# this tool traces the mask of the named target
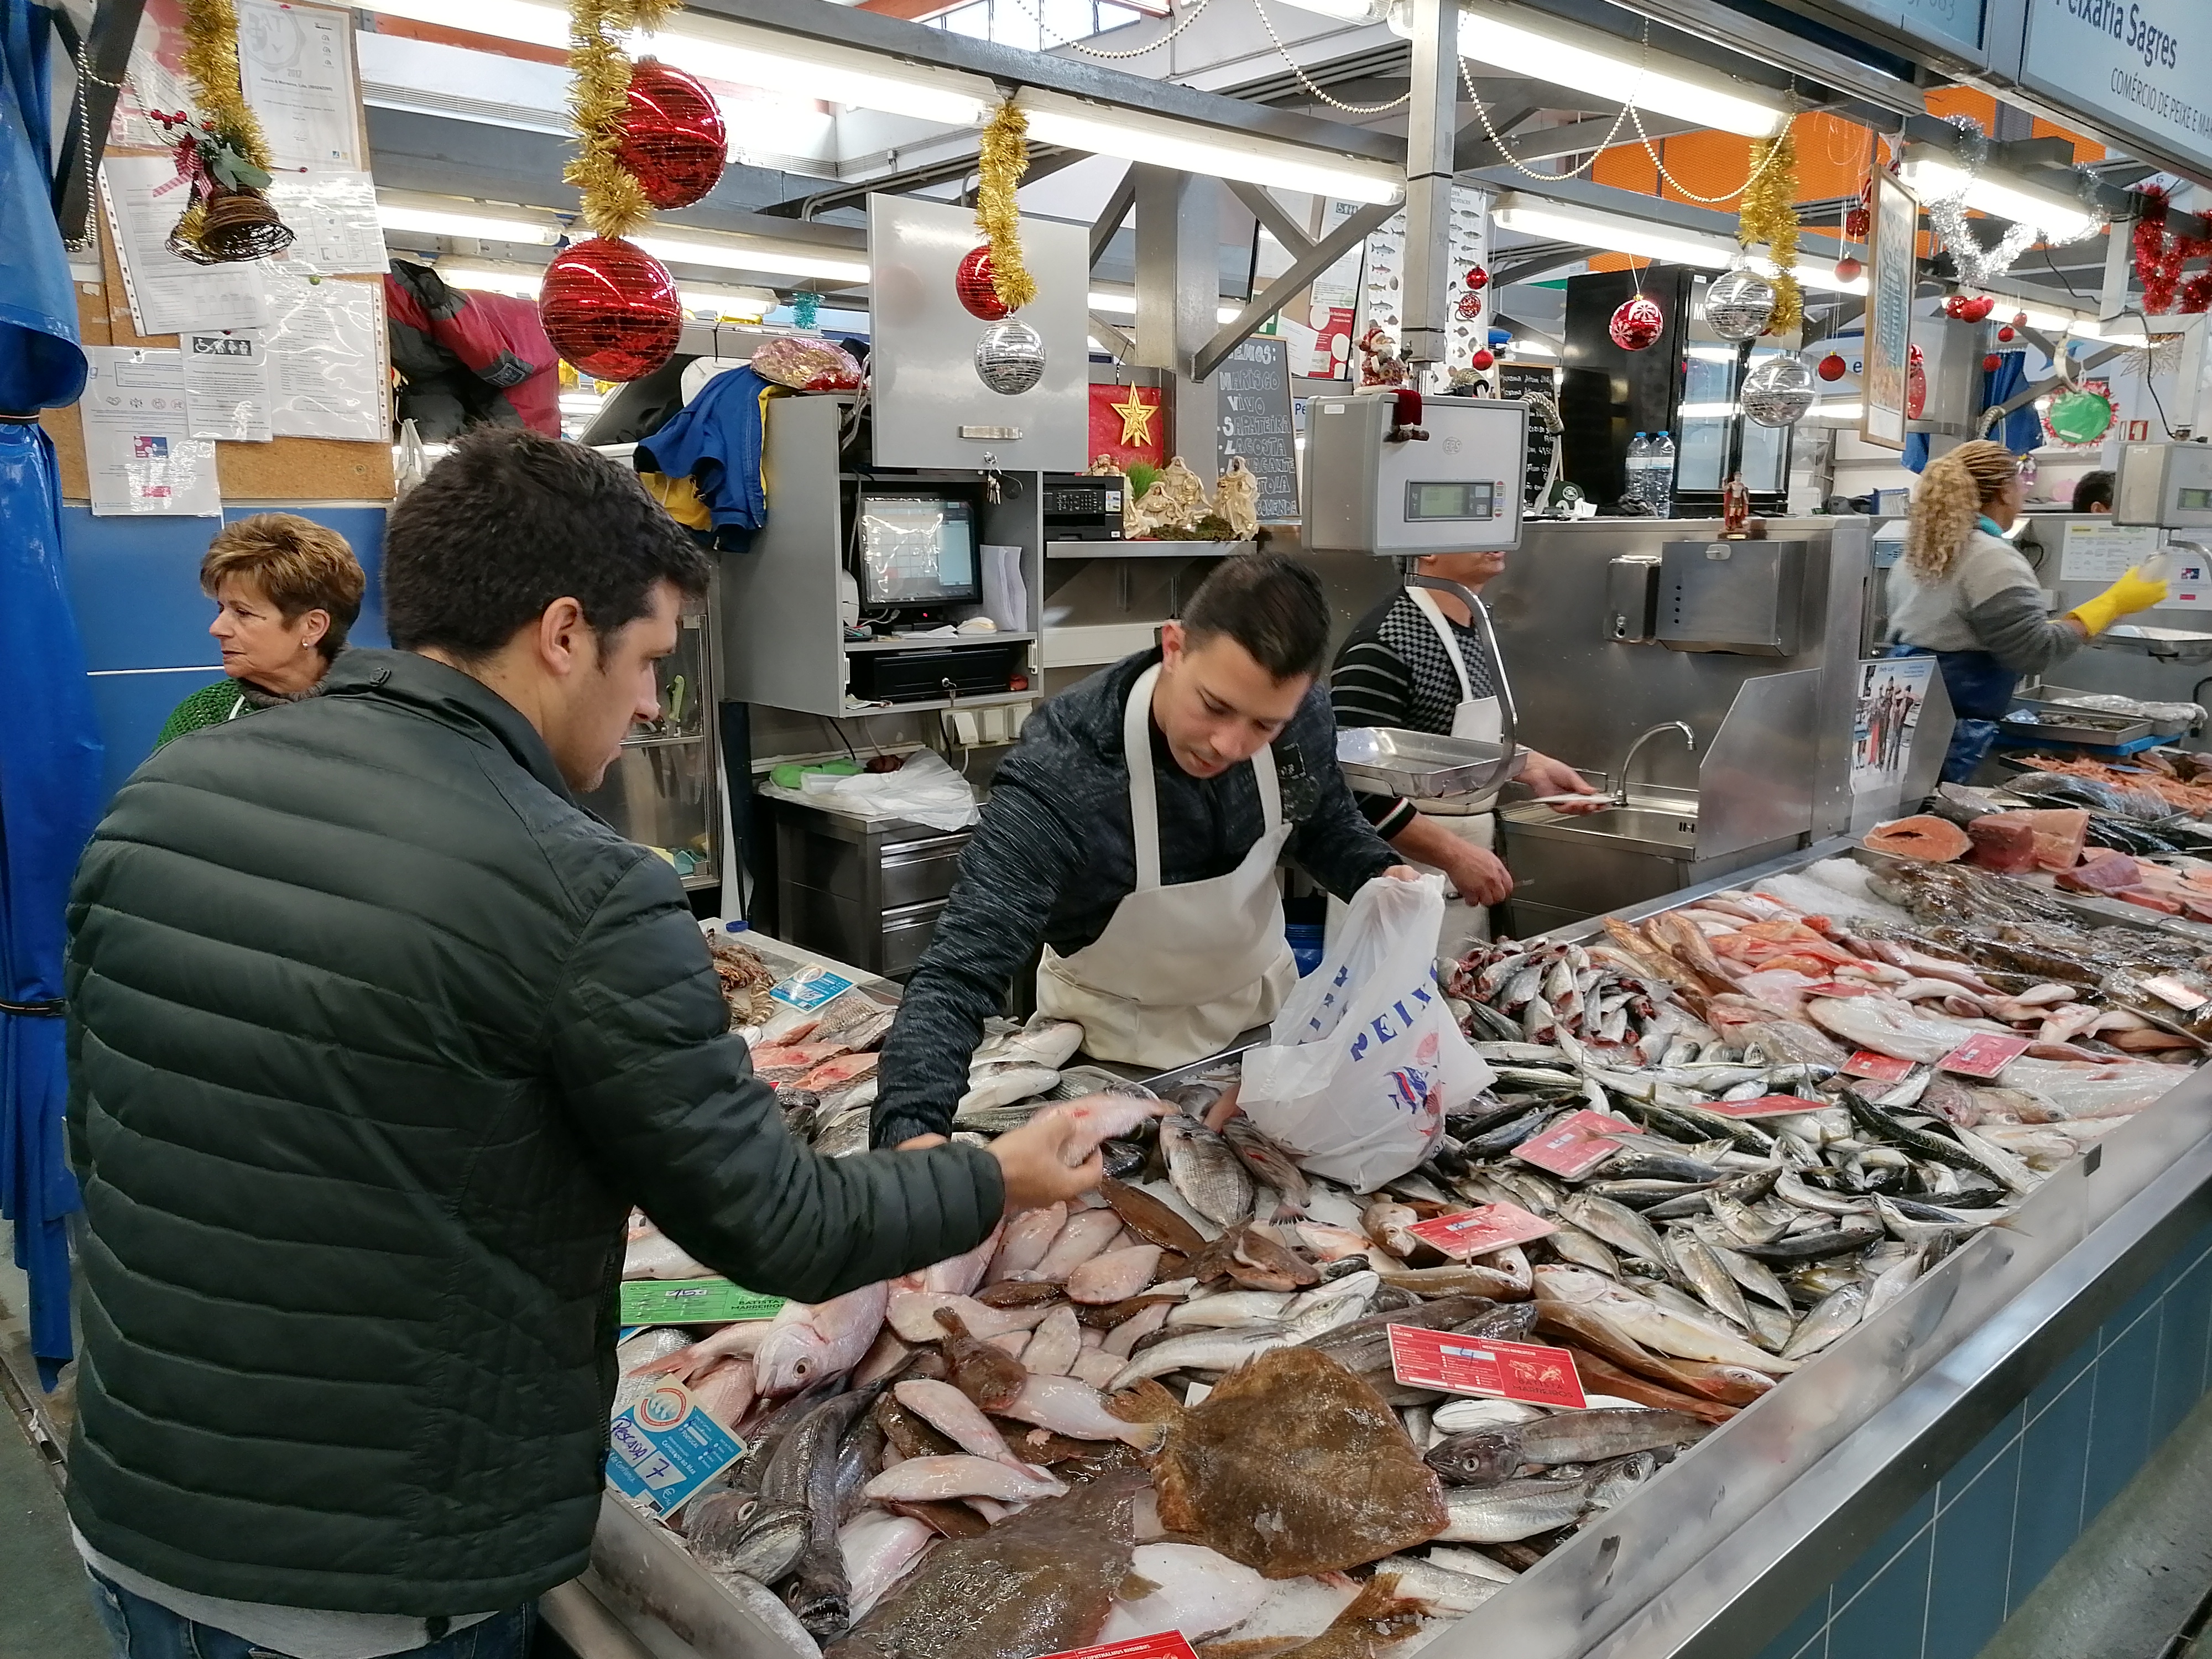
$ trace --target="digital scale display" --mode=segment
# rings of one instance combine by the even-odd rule
[[[1498,515],[1498,484],[1496,480],[1437,482],[1409,481],[1406,485],[1405,518],[1408,522],[1466,520],[1490,520]]]
[[[2182,487],[2178,491],[2178,506],[2180,511],[2212,511],[2212,489]]]

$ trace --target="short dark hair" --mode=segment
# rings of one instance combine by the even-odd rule
[[[387,630],[395,647],[404,649],[438,648],[465,661],[479,661],[495,653],[559,598],[574,597],[601,641],[647,612],[653,586],[665,580],[691,597],[704,592],[711,568],[707,555],[647,492],[633,471],[592,448],[521,428],[481,427],[468,433],[389,514],[382,567]]]
[[[1185,608],[1182,622],[1194,645],[1216,635],[1225,635],[1238,643],[1279,683],[1301,676],[1317,678],[1325,662],[1330,627],[1328,605],[1322,583],[1311,568],[1284,553],[1258,551],[1226,557],[1203,581]]]
[[[2084,475],[2075,486],[2071,503],[2074,512],[2095,511],[2099,505],[2110,507],[2113,498],[2115,475],[2112,471],[2097,470]]]

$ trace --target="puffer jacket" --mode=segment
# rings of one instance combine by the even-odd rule
[[[94,1549],[174,1588],[246,1601],[428,1617],[508,1607],[572,1577],[585,1566],[602,1485],[624,1212],[638,1203],[689,1253],[750,1288],[811,1302],[971,1249],[998,1220],[1004,1198],[994,1160],[973,1147],[820,1160],[793,1143],[728,1020],[707,951],[673,872],[576,806],[542,740],[514,708],[475,679],[420,655],[356,648],[337,661],[317,697],[201,733],[150,758],[119,793],[83,858],[70,901],[70,1142],[88,1210],[80,1420],[70,1463],[70,1512]]]

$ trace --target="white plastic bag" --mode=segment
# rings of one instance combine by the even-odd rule
[[[1371,880],[1356,895],[1321,967],[1297,982],[1271,1028],[1267,1044],[1245,1052],[1239,1104],[1260,1128],[1291,1151],[1304,1168],[1364,1192],[1408,1171],[1426,1158],[1442,1132],[1443,1115],[1465,1104],[1493,1080],[1493,1074],[1462,1034],[1434,978],[1434,955],[1444,908],[1442,876],[1431,874],[1412,883],[1385,876]]]
[[[826,797],[832,805],[866,815],[907,818],[946,832],[966,827],[981,817],[973,787],[936,752],[925,747],[910,754],[897,772],[840,775],[809,772],[802,780],[803,793]]]

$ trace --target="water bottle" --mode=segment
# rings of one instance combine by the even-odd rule
[[[1650,442],[1649,464],[1650,496],[1656,515],[1662,519],[1671,519],[1676,457],[1676,447],[1669,434],[1662,431]]]
[[[1638,431],[1626,452],[1624,495],[1626,500],[1647,502],[1650,500],[1650,487],[1651,441],[1647,432]]]

